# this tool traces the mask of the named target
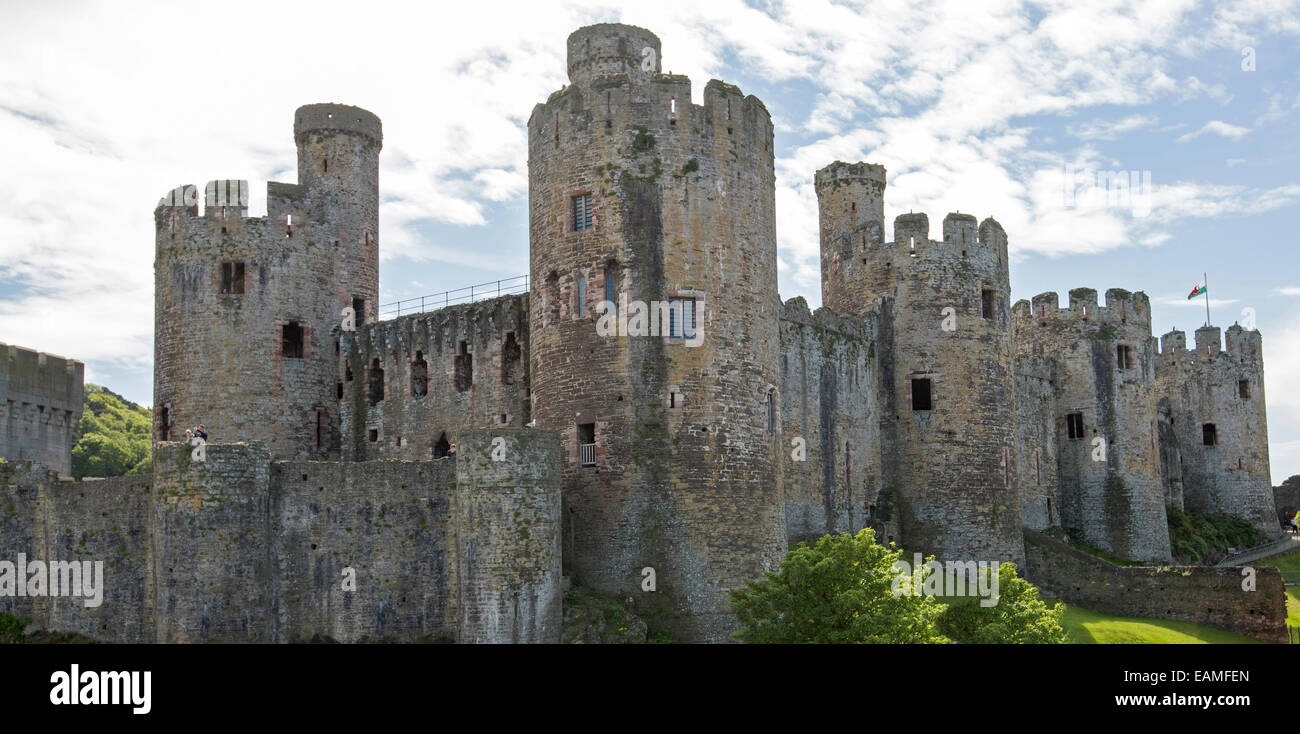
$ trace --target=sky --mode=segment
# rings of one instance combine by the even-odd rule
[[[1205,322],[1205,302],[1185,298],[1207,272],[1213,324],[1253,323],[1263,334],[1273,483],[1300,472],[1300,282],[1295,229],[1300,204],[1300,0],[1217,3],[1171,0],[1052,2],[987,1],[769,2],[656,0],[652,2],[294,3],[0,2],[0,341],[83,359],[88,379],[146,405],[152,401],[153,208],[176,185],[229,178],[250,180],[253,215],[265,214],[265,182],[296,180],[292,114],[302,103],[339,102],[361,106],[382,117],[385,141],[380,161],[380,304],[525,274],[528,270],[526,122],[533,106],[566,84],[565,41],[570,31],[595,22],[622,22],[649,28],[662,39],[663,70],[690,76],[697,104],[709,79],[721,78],[762,99],[775,123],[780,296],[820,304],[818,228],[813,172],[834,160],[882,163],[888,170],[886,220],[906,211],[928,212],[934,238],[947,211],[996,217],[1009,233],[1013,300],[1078,288],[1142,290],[1150,296],[1156,337],[1175,327],[1191,333]],[[1129,192],[1113,188],[1121,171]]]

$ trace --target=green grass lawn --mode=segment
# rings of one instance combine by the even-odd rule
[[[1195,623],[1147,618],[1121,617],[1101,613],[1077,606],[1067,605],[1061,622],[1071,644],[1258,644],[1256,640],[1244,636]],[[1292,551],[1284,554],[1252,562],[1256,567],[1275,566],[1285,573],[1300,572],[1300,551]],[[1287,587],[1288,624],[1300,626],[1300,587]]]
[[[1237,634],[1190,622],[1146,618],[1122,617],[1104,614],[1077,606],[1067,605],[1061,622],[1070,643],[1075,644],[1260,644],[1256,640]]]
[[[1268,566],[1275,566],[1286,575],[1300,573],[1300,550],[1253,561],[1251,565],[1263,567]],[[1295,626],[1300,626],[1300,587],[1293,586],[1286,589],[1288,600],[1288,624]]]

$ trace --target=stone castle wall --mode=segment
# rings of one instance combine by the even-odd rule
[[[880,542],[898,539],[897,529],[888,525],[892,518],[878,507],[881,479],[879,415],[875,385],[874,319],[851,316],[837,317],[826,307],[811,313],[802,297],[784,303],[780,325],[781,361],[780,399],[776,419],[780,428],[781,476],[788,543],[810,541],[829,533],[856,532],[866,526],[877,526]]]
[[[507,296],[364,325],[355,332],[342,332],[336,387],[343,438],[341,456],[346,461],[385,459],[422,460],[441,457],[462,432],[475,429],[525,425],[531,420],[528,363],[528,295]]]
[[[73,482],[34,462],[0,462],[0,560],[16,564],[21,553],[27,562],[103,562],[102,604],[88,608],[81,597],[25,596],[0,595],[0,611],[31,618],[42,628],[80,634],[106,642],[145,642],[152,609],[147,603],[149,591],[149,517],[151,477],[131,476]]]
[[[1019,458],[1017,470],[1021,495],[1021,517],[1025,528],[1040,530],[1062,526],[1061,488],[1058,459],[1059,445],[1056,421],[1052,418],[1056,411],[1055,389],[1056,377],[1053,361],[1049,358],[1018,355],[1015,361],[1015,411]]]
[[[559,640],[558,449],[554,433],[522,429],[465,432],[456,457],[432,461],[315,462],[271,460],[267,447],[249,444],[209,444],[204,461],[192,461],[192,448],[175,442],[156,446],[154,476],[60,483],[52,472],[26,463],[0,465],[4,495],[0,499],[0,560],[105,560],[104,604],[87,610],[80,599],[0,597],[0,610],[34,618],[38,626],[118,642],[294,642],[320,636],[344,642],[384,639],[398,641],[553,642]],[[345,569],[354,571],[355,591],[344,589]]]
[[[1243,567],[1188,566],[1184,567],[1120,567],[1106,562],[1039,532],[1026,530],[1026,578],[1049,596],[1107,614],[1168,619],[1198,623],[1274,643],[1287,643],[1286,600],[1283,580],[1277,568],[1254,566],[1255,586],[1253,590],[1243,589]]]
[[[37,461],[65,475],[71,473],[71,453],[74,433],[83,411],[84,364],[79,361],[0,343],[0,457],[15,461]]]

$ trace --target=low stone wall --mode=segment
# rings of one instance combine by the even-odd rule
[[[1244,591],[1242,567],[1126,567],[1116,566],[1042,533],[1026,530],[1026,578],[1048,595],[1106,614],[1167,619],[1194,622],[1237,633],[1268,642],[1287,643],[1285,594],[1282,577],[1276,568],[1256,567],[1254,591]]]
[[[209,444],[203,461],[192,461],[192,448],[175,442],[155,445],[154,475],[72,483],[36,463],[0,463],[0,563],[103,561],[102,603],[88,608],[80,597],[8,593],[14,572],[0,565],[0,611],[32,618],[36,627],[121,643],[300,642],[322,637],[338,641],[559,642],[561,633],[559,436],[555,432],[520,428],[465,431],[456,456],[433,461],[312,462],[272,461],[264,444]]]
[[[39,628],[79,634],[107,642],[142,642],[149,620],[145,600],[148,562],[146,529],[151,477],[143,475],[76,482],[60,478],[55,471],[35,462],[0,462],[0,561],[16,566],[0,570],[0,611],[32,619]],[[81,587],[81,571],[91,564],[90,586],[99,586],[89,607],[85,597],[66,594],[74,582]],[[35,595],[29,586],[33,561],[41,565],[41,575],[53,571],[56,563],[64,567],[48,577]],[[22,575],[23,596],[17,596],[17,588],[17,575]],[[94,563],[101,563],[102,578],[95,580]],[[15,568],[21,560],[28,568],[28,574]],[[78,565],[76,578],[66,564]]]

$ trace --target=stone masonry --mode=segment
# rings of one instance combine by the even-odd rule
[[[776,566],[791,543],[872,526],[883,542],[957,561],[1015,561],[1070,594],[1069,574],[1093,572],[1059,553],[1044,553],[1041,531],[1063,534],[1129,560],[1168,560],[1167,503],[1244,517],[1271,535],[1278,531],[1269,480],[1260,334],[1232,326],[1221,349],[1218,329],[1198,329],[1195,354],[1171,331],[1157,351],[1146,294],[1076,288],[1064,310],[1052,292],[1010,306],[1008,236],[995,219],[951,212],[934,240],[926,213],[900,214],[886,232],[884,167],[835,161],[817,172],[824,306],[812,313],[801,297],[782,303],[777,292],[773,123],[761,100],[713,79],[696,106],[687,77],[662,73],[661,41],[644,28],[608,23],[580,28],[568,38],[568,85],[534,107],[528,122],[531,291],[378,321],[378,116],[340,104],[306,105],[295,112],[298,184],[268,183],[267,217],[247,218],[247,183],[222,179],[195,187],[177,187],[157,205],[154,476],[63,482],[81,397],[81,364],[0,344],[5,432],[0,434],[0,558],[65,556],[108,561],[106,603],[91,610],[62,599],[0,597],[0,609],[35,616],[42,625],[115,641],[456,640],[470,642],[558,642],[563,580],[631,603],[651,628],[683,641],[726,641],[735,626],[728,594]],[[1195,618],[1194,605],[1209,601],[1221,627],[1235,615],[1262,613],[1218,575],[1163,574],[1156,584],[1130,573],[1123,588],[1189,589],[1166,617]],[[180,434],[202,422],[213,438],[200,462]]]
[[[74,433],[83,411],[83,390],[84,366],[81,362],[54,355],[0,343],[0,431],[0,456],[12,460],[35,460],[65,475],[71,474],[71,454]]]

